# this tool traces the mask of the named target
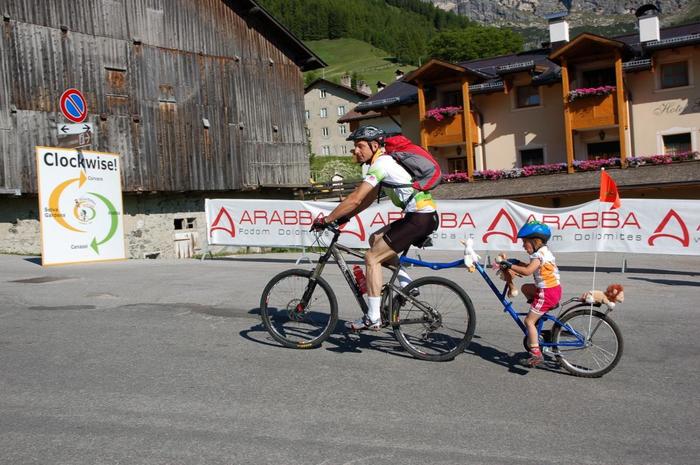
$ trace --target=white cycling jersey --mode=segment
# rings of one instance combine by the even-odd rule
[[[383,182],[388,184],[399,185],[411,184],[412,180],[411,175],[389,155],[380,155],[375,157],[363,181],[369,183],[372,187],[376,187],[379,183]],[[402,209],[407,213],[413,212],[430,213],[436,211],[436,205],[431,195],[427,192],[417,191],[411,187],[391,187],[385,186],[384,190],[391,200],[393,204]],[[407,206],[406,202],[411,199]],[[415,193],[412,199],[410,197]]]

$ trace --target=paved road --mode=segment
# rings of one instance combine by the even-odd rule
[[[600,258],[599,283],[620,282],[626,287],[626,302],[613,312],[625,336],[626,351],[619,367],[601,379],[579,379],[564,374],[554,365],[532,370],[517,366],[522,338],[475,276],[458,269],[440,273],[463,284],[477,305],[477,334],[467,353],[448,363],[421,362],[406,356],[388,331],[349,339],[339,333],[317,350],[301,351],[279,348],[262,330],[256,311],[260,292],[272,274],[292,266],[295,255],[265,255],[209,261],[132,261],[42,269],[34,260],[16,256],[0,256],[0,463],[5,464],[402,464],[695,464],[700,456],[700,395],[700,350],[699,325],[700,257],[630,256],[626,275],[620,274],[621,256],[605,255]],[[560,254],[565,294],[572,295],[590,287],[592,256]],[[342,318],[355,317],[357,312],[337,270],[328,268],[327,277],[338,291]],[[438,260],[449,256],[434,252],[423,257]],[[425,274],[414,268],[414,277]]]

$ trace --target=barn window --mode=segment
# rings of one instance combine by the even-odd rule
[[[105,67],[105,75],[106,83],[105,88],[106,108],[111,114],[122,115],[127,115],[129,112],[129,99],[127,78],[126,69],[119,68]]]

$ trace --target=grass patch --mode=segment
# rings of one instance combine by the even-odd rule
[[[310,159],[310,167],[311,177],[317,182],[329,182],[336,172],[343,176],[344,180],[358,180],[362,178],[362,166],[352,161],[352,158],[347,156],[312,156]]]
[[[395,80],[395,69],[400,69],[406,73],[416,68],[415,66],[399,64],[388,52],[356,39],[345,38],[342,39],[310,41],[304,42],[311,50],[322,58],[329,66],[323,69],[309,72],[334,82],[338,82],[341,75],[355,72],[372,87],[373,92],[377,92],[376,83],[379,79],[388,84]]]

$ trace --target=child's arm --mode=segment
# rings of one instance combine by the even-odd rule
[[[501,269],[507,270],[511,270],[516,273],[522,276],[527,276],[531,275],[539,268],[541,264],[540,260],[536,258],[531,260],[529,264],[525,265],[521,264],[512,264],[506,261],[500,262]]]

